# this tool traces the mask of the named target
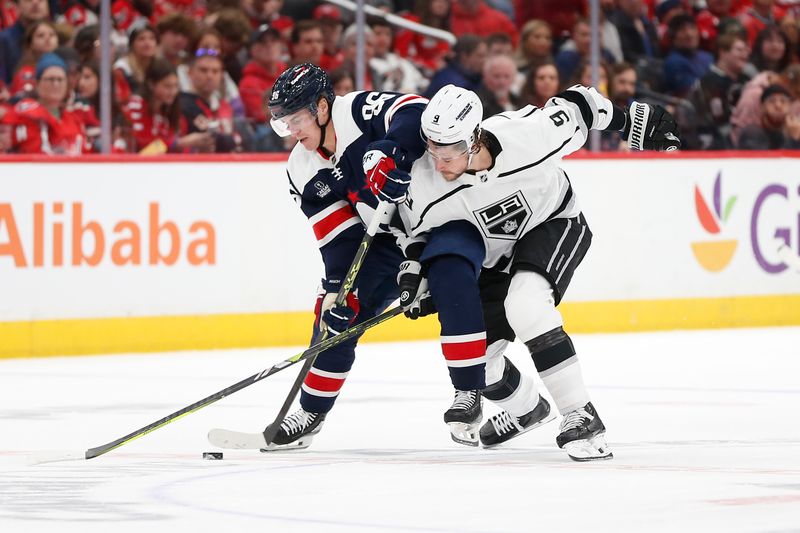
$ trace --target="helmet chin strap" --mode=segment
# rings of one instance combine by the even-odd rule
[[[317,149],[329,156],[333,154],[323,147],[326,139],[326,129],[332,118],[332,107],[329,102],[328,118],[324,125],[319,125],[318,114],[315,118],[315,122],[320,129],[321,130],[320,139]]]

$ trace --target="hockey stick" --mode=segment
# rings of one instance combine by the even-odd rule
[[[34,455],[31,459],[30,464],[61,461],[92,459],[115,449],[156,430],[176,420],[214,403],[221,399],[249,386],[289,367],[302,360],[306,360],[326,350],[358,335],[402,313],[402,308],[398,306],[362,323],[352,327],[337,335],[324,340],[312,346],[307,349],[241,381],[175,412],[159,420],[141,428],[125,436],[100,446],[83,451],[79,450],[51,452],[44,452]]]
[[[392,25],[408,29],[415,32],[440,40],[447,42],[451,45],[456,44],[456,37],[450,32],[415,22],[391,13],[387,13],[382,10],[370,5],[364,4],[364,13],[371,16],[380,17]],[[354,12],[358,9],[356,3],[350,0],[325,0],[329,3],[334,4],[349,11]]]
[[[381,223],[387,222],[396,205],[383,201],[380,202],[366,231],[335,300],[335,306],[345,305],[347,296],[352,289],[356,279],[373,239]],[[287,414],[316,358],[314,355],[306,360],[274,420],[263,430],[264,446],[269,445],[275,437],[284,418]],[[322,340],[327,339],[327,330],[323,334]]]
[[[781,260],[789,267],[793,269],[798,272],[800,272],[800,257],[794,254],[791,248],[784,244],[782,244],[778,250],[778,254]]]

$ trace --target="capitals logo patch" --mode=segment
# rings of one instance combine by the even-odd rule
[[[507,240],[515,240],[519,238],[531,216],[532,212],[522,193],[518,190],[516,193],[490,205],[473,212],[483,232],[486,237]]]

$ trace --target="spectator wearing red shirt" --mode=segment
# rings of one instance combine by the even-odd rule
[[[344,61],[344,55],[339,45],[342,35],[343,29],[343,25],[340,12],[338,8],[329,4],[324,4],[315,8],[313,13],[314,19],[319,21],[323,36],[323,52],[319,66],[328,72],[331,72],[341,66]]]
[[[395,52],[399,55],[410,60],[428,76],[445,67],[445,59],[450,50],[450,46],[447,42],[405,29],[398,31],[395,40]],[[450,31],[450,0],[416,0],[413,14],[404,15],[406,19],[439,29]]]
[[[141,95],[133,95],[125,107],[124,112],[131,129],[132,151],[137,152],[144,150],[148,153],[181,152],[192,150],[203,152],[212,151],[214,143],[212,135],[207,132],[188,133],[189,128],[186,119],[182,116],[177,96],[179,92],[178,80],[175,68],[170,62],[163,59],[155,59],[148,68]]]
[[[250,44],[251,61],[244,67],[242,80],[239,85],[239,91],[245,107],[245,116],[254,123],[265,124],[268,120],[265,115],[264,96],[271,89],[279,75],[286,69],[286,65],[280,60],[282,50],[279,31],[265,24],[253,33]]]
[[[16,22],[18,14],[17,13],[16,4],[10,0],[0,0],[0,30],[10,27]]]
[[[707,9],[700,11],[696,16],[699,32],[700,30],[701,48],[710,52],[714,51],[717,37],[719,24],[721,19],[732,16],[732,0],[706,0]]]
[[[514,0],[515,15],[517,27],[523,27],[529,20],[538,19],[546,21],[552,29],[554,37],[558,40],[567,36],[573,27],[578,17],[586,16],[585,7],[586,0]]]
[[[133,93],[139,92],[140,87],[144,80],[146,70],[150,63],[156,56],[158,49],[158,34],[154,27],[147,25],[133,27],[129,35],[129,53],[115,62],[113,72],[116,85],[116,90],[123,105]]]
[[[768,26],[777,25],[777,21],[781,18],[784,12],[782,9],[774,5],[774,0],[753,0],[752,7],[746,9],[740,14],[739,18],[747,32],[749,41],[748,44],[753,48],[757,35]]]
[[[322,56],[324,51],[324,45],[322,29],[318,21],[310,20],[301,20],[293,28],[291,34],[290,49],[292,66],[308,62],[316,65],[320,65]]]
[[[485,37],[493,33],[501,32],[510,35],[516,48],[518,41],[518,33],[516,28],[509,18],[501,12],[486,5],[484,0],[455,0],[452,5],[451,14],[451,24],[452,32],[457,36],[472,34]]]
[[[246,15],[249,17],[252,28],[256,29],[263,25],[268,25],[278,31],[282,40],[288,40],[294,23],[291,18],[280,14],[282,8],[285,0],[246,0],[242,2],[242,7]]]
[[[42,56],[37,64],[36,71],[36,92],[33,98],[24,98],[2,117],[2,123],[11,127],[11,135],[8,141],[12,152],[31,154],[55,154],[78,155],[91,151],[91,147],[87,141],[85,123],[90,112],[88,107],[77,104],[65,105],[68,93],[67,67],[63,60],[55,54],[49,53]]]
[[[23,54],[18,65],[9,90],[13,96],[31,92],[35,85],[35,68],[38,61],[44,54],[55,51],[58,46],[58,39],[55,26],[47,20],[40,20],[29,25],[26,30],[23,48]]]

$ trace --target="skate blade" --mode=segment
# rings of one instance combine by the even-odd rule
[[[308,448],[312,444],[314,437],[313,433],[288,444],[279,445],[272,443],[269,444],[265,447],[260,449],[260,451],[265,453],[287,451],[295,451]]]
[[[475,423],[470,424],[459,422],[448,422],[452,440],[457,443],[468,446],[475,447],[479,445],[478,435],[479,427],[479,421]]]
[[[578,440],[566,443],[563,448],[572,460],[582,462],[613,459],[613,454],[607,444],[604,435],[601,434],[589,439]]]
[[[530,431],[546,424],[556,419],[555,413],[551,412],[545,418],[530,426],[524,429],[511,437],[493,444],[485,444],[481,443],[484,449],[490,449],[495,448],[526,433]]]

